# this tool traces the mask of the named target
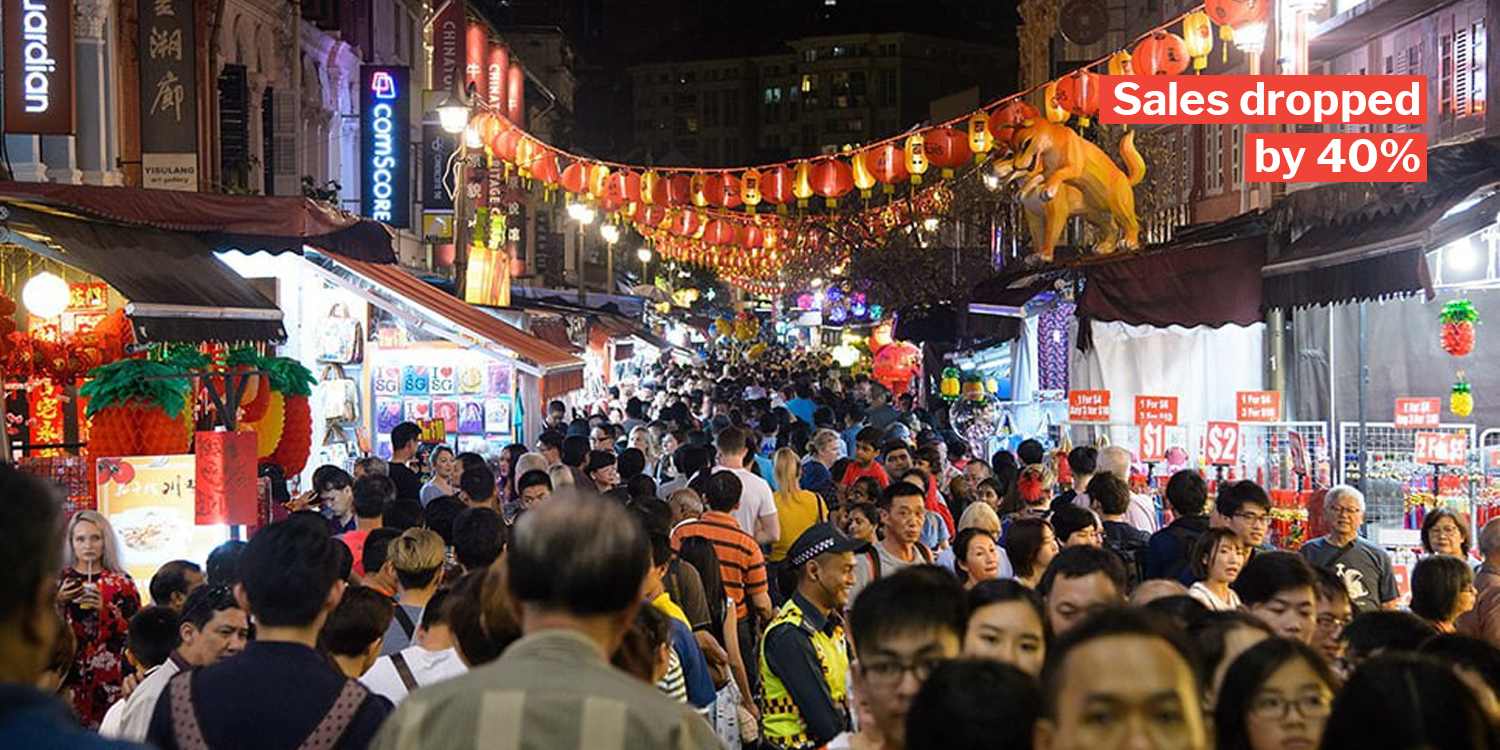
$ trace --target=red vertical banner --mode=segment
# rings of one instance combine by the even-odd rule
[[[492,107],[502,111],[505,106],[505,90],[510,62],[508,49],[497,42],[489,47],[486,59],[486,84],[487,100]]]
[[[476,22],[470,22],[467,27],[464,55],[465,63],[464,77],[466,86],[472,89],[477,96],[486,96],[488,91],[485,78],[485,71],[488,54],[488,33],[484,25]]]
[[[519,61],[511,61],[506,88],[506,106],[507,118],[519,127],[527,127],[524,103],[524,90],[525,84],[524,69]]]
[[[29,442],[34,445],[53,445],[63,442],[65,425],[62,396],[62,389],[50,381],[46,381],[47,385],[36,385],[27,391],[30,414],[28,422]],[[62,455],[61,449],[50,448],[32,452],[35,456],[49,457]]]
[[[195,508],[195,523],[199,525],[231,524],[254,525],[258,522],[256,469],[257,437],[253,432],[204,431],[196,433]]]
[[[455,92],[457,85],[467,66],[467,31],[465,23],[466,4],[465,0],[451,0],[433,22],[433,40],[434,48],[430,87],[437,91]]]

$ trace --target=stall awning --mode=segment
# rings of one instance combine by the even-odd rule
[[[301,253],[305,244],[361,260],[383,263],[396,262],[392,232],[387,226],[303,197],[243,196],[119,187],[0,181],[0,201],[56,208],[78,215],[124,225],[195,234],[214,251],[240,250],[244,252]]]
[[[566,322],[559,318],[541,318],[531,321],[532,334],[570,353],[581,353],[581,349],[570,340]]]
[[[0,199],[0,244],[11,243],[103,279],[129,301],[126,312],[134,327],[137,341],[144,343],[222,341],[281,341],[287,337],[277,306],[214,256],[212,248],[196,235],[91,220],[48,208],[28,208]]]
[[[1078,301],[1077,316],[1102,321],[1117,321],[1135,325],[1195,327],[1199,326],[1252,325],[1262,320],[1262,284],[1259,272],[1265,258],[1265,236],[1226,239],[1212,244],[1127,257],[1115,262],[1085,267],[1084,289]]]
[[[457,342],[490,350],[516,361],[521,370],[542,378],[542,397],[546,399],[581,388],[583,384],[583,361],[560,348],[480,310],[392,265],[369,263],[329,253],[309,254],[309,259],[333,273],[335,280],[371,302],[398,315],[406,314],[424,327],[444,329],[455,334]]]
[[[1280,234],[1291,240],[1282,252],[1270,256],[1264,268],[1266,306],[1287,308],[1340,303],[1419,292],[1431,293],[1431,280],[1425,257],[1427,251],[1492,224],[1500,207],[1500,138],[1488,138],[1431,149],[1428,153],[1428,180],[1423,183],[1346,183],[1326,185],[1289,194],[1271,212]]]

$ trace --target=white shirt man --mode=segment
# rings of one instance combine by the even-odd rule
[[[107,713],[100,727],[101,736],[135,742],[144,742],[159,698],[169,682],[179,671],[211,665],[222,659],[239,653],[244,649],[249,637],[248,618],[227,588],[203,586],[195,590],[184,603],[179,626],[180,645],[169,656],[168,660],[149,671],[128,698],[118,701]]]
[[[412,690],[463,675],[469,670],[455,647],[447,616],[451,608],[444,592],[432,596],[425,608],[412,645],[393,654],[380,657],[360,679],[367,688],[397,704],[406,698]]]
[[[1158,531],[1160,526],[1154,503],[1149,497],[1132,493],[1130,503],[1124,518],[1125,522],[1134,527],[1149,534]],[[1098,459],[1098,474],[1110,473],[1129,483],[1131,456],[1129,451],[1118,446],[1110,446],[1101,450]],[[1086,509],[1091,509],[1091,502],[1086,492],[1080,491],[1074,499],[1074,504]]]

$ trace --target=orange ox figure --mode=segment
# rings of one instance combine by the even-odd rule
[[[1100,149],[1065,126],[1034,117],[1022,123],[1012,133],[1013,157],[996,162],[996,174],[1011,183],[1020,182],[1019,194],[1036,256],[1049,263],[1070,216],[1079,216],[1096,229],[1095,253],[1110,254],[1122,247],[1133,250],[1139,246],[1139,227],[1132,188],[1144,178],[1146,165],[1134,146],[1134,132],[1127,133],[1120,142],[1121,157],[1129,170],[1128,176]]]

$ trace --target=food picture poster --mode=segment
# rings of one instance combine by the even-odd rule
[[[189,454],[96,459],[98,510],[111,521],[119,540],[124,564],[145,599],[149,599],[148,583],[159,566],[174,559],[185,559],[202,563],[216,546],[229,539],[229,527],[225,525],[195,526],[195,492],[196,458]]]

